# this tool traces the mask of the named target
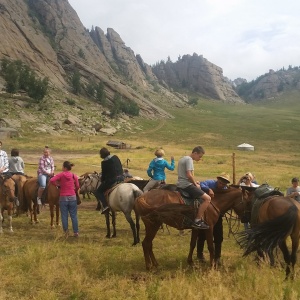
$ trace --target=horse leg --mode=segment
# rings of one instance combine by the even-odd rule
[[[286,278],[284,279],[288,279],[289,276],[291,271],[290,268],[291,260],[291,256],[288,249],[286,242],[287,241],[284,241],[279,244],[279,248],[280,248],[283,254],[284,260],[286,264]]]
[[[11,232],[13,232],[12,223],[12,217],[13,209],[13,205],[10,205],[8,209],[7,210],[8,216],[9,232],[13,233]]]
[[[51,218],[50,223],[51,228],[54,228],[54,205],[49,203],[50,213],[50,220]]]
[[[36,200],[33,205],[34,222],[36,223],[39,223],[39,220],[37,218],[37,213],[38,205],[36,204]]]
[[[198,230],[194,229],[192,229],[192,231],[190,243],[190,248],[187,261],[189,265],[193,266],[194,265],[193,260],[193,252],[196,246],[198,235],[199,234]]]
[[[213,240],[213,229],[211,226],[209,229],[205,230],[207,243],[208,248],[210,255],[210,263],[211,267],[215,267],[216,265],[215,256],[215,252]]]
[[[297,259],[297,253],[299,245],[299,237],[295,236],[296,237],[292,236],[292,248],[291,257],[292,271],[291,278],[294,279],[294,267],[296,263]]]
[[[107,230],[106,238],[110,238],[111,233],[110,228],[110,221],[109,212],[105,213],[105,218]]]
[[[113,233],[112,237],[116,237],[116,214],[113,210],[112,213],[112,219]]]
[[[143,219],[145,226],[145,237],[142,243],[143,250],[144,254],[146,268],[149,272],[152,266],[157,268],[158,264],[154,255],[153,250],[153,240],[162,224],[162,222],[151,222],[144,220]]]
[[[59,226],[59,212],[60,210],[58,202],[55,206],[56,206],[56,225]]]
[[[136,223],[136,227],[137,243],[141,242],[140,241],[140,235],[139,237],[140,229],[140,217],[138,213],[136,212],[135,211]]]
[[[127,212],[125,213],[124,211],[124,216],[125,214],[126,219],[130,225],[132,232],[134,241],[133,242],[132,246],[136,245],[138,243],[137,240],[137,236],[135,224],[131,216],[131,212]]]
[[[204,249],[205,239],[206,241],[205,232],[202,230],[198,230],[197,248],[197,257],[200,261],[204,261],[205,260],[204,257],[203,253]]]
[[[1,235],[3,233],[3,229],[2,224],[4,220],[3,215],[3,210],[1,207],[0,216],[0,233]]]

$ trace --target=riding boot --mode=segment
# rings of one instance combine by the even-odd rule
[[[99,204],[101,201],[102,207],[102,214],[103,214],[109,211],[108,203],[107,203],[105,195],[103,193],[99,193],[99,197],[98,200]]]

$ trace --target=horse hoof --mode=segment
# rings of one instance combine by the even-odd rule
[[[106,235],[106,238],[110,238],[110,235]]]

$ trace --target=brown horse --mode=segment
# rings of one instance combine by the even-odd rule
[[[256,251],[261,257],[263,253],[269,257],[271,265],[274,265],[274,250],[278,245],[281,250],[286,264],[286,279],[294,277],[294,268],[297,258],[297,251],[299,246],[300,228],[300,203],[291,198],[277,195],[262,199],[260,204],[257,208],[256,218],[254,219],[253,217],[255,206],[253,206],[251,224],[251,228],[242,234],[242,238],[240,240],[245,249],[244,256],[248,255],[252,252]],[[291,254],[288,249],[286,241],[289,236],[291,237],[292,245],[292,249]]]
[[[153,240],[158,230],[163,223],[180,230],[185,229],[191,229],[191,224],[194,219],[196,211],[194,205],[183,205],[183,200],[179,192],[160,189],[154,189],[138,197],[135,204],[135,208],[140,215],[145,225],[146,234],[142,243],[145,261],[147,270],[159,266],[153,252]],[[246,192],[234,187],[228,189],[215,191],[215,195],[205,214],[205,219],[210,228],[205,230],[208,247],[210,254],[210,262],[212,266],[216,266],[213,240],[213,227],[219,217],[220,213],[225,213],[228,209],[233,209],[239,216],[243,215],[246,209],[247,201]],[[190,245],[190,249],[188,257],[188,262],[191,266],[193,262],[192,258],[198,235],[198,230],[192,229]]]
[[[23,187],[24,203],[24,209],[25,211],[29,210],[30,212],[31,223],[38,223],[37,215],[38,211],[37,196],[37,191],[39,186],[38,184],[38,180],[35,176],[35,178],[31,178],[26,181]],[[50,224],[52,229],[54,226],[54,207],[56,212],[56,225],[59,225],[59,190],[53,184],[48,184],[43,194],[42,198],[45,199],[44,202],[49,204],[50,214],[51,219]]]
[[[24,206],[23,201],[23,187],[25,183],[29,177],[25,175],[15,174],[11,178],[15,180],[17,187],[17,196],[19,201],[19,205],[17,208],[17,215],[18,215],[23,212],[24,212],[23,209]]]
[[[0,224],[0,233],[2,233],[3,232],[2,225],[4,219],[3,216],[4,210],[7,210],[9,225],[9,231],[13,233],[12,222],[12,215],[14,206],[14,202],[16,197],[15,193],[16,185],[15,181],[10,177],[4,175],[0,175],[0,203],[1,207]]]

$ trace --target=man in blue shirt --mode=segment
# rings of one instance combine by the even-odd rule
[[[218,176],[216,180],[208,180],[200,182],[200,186],[202,190],[206,193],[212,198],[214,197],[214,190],[219,189],[227,189],[230,182],[230,178],[229,174],[223,173]],[[221,247],[223,239],[223,228],[222,219],[223,215],[220,216],[216,224],[214,225],[213,232],[215,248],[215,256],[216,260],[219,260],[221,256]],[[205,232],[199,231],[198,239],[197,244],[197,256],[199,260],[204,260],[203,252],[204,244],[206,239]]]

